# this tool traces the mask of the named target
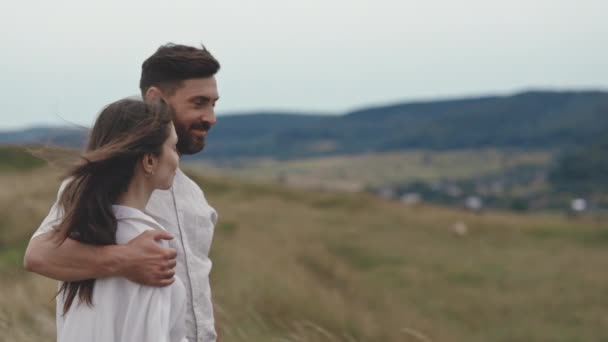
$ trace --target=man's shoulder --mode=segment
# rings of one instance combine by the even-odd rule
[[[155,190],[152,194],[150,198],[146,207],[146,213],[156,219],[162,218],[166,220],[171,217],[170,213],[175,212],[175,207],[173,197],[171,190]]]
[[[202,190],[198,184],[179,169],[178,169],[171,190],[155,190],[150,199],[145,211],[158,220],[159,218],[163,221],[170,220],[175,217],[176,213],[179,209],[186,210],[192,207],[191,203],[201,203],[208,205],[207,201]]]
[[[192,179],[180,169],[178,169],[174,182],[173,187],[177,197],[178,196],[192,194],[200,195],[204,197],[204,194],[199,184]]]

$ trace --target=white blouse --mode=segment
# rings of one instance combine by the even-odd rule
[[[189,341],[204,342],[215,342],[217,337],[216,333],[211,291],[209,277],[213,262],[209,258],[209,252],[218,218],[218,213],[207,201],[203,192],[199,186],[188,177],[178,168],[171,190],[155,190],[148,203],[145,212],[164,227],[174,236],[173,240],[168,241],[168,245],[177,251],[176,275],[182,280],[186,290],[186,314],[185,319],[186,335]],[[56,225],[60,223],[63,215],[56,200],[47,216],[34,234],[32,238],[51,232]],[[57,196],[58,200],[68,181],[62,183]]]
[[[77,295],[67,314],[63,316],[64,297],[62,293],[57,296],[57,338],[58,342],[177,342],[187,342],[185,322],[186,305],[186,294],[184,285],[176,275],[174,283],[166,287],[153,287],[140,285],[125,278],[117,277],[100,278],[95,281],[91,307],[85,303],[79,303]],[[153,229],[164,230],[152,217],[135,208],[115,205],[113,209],[118,222],[116,236],[116,244],[125,244],[145,231]],[[158,242],[166,247],[167,241]]]

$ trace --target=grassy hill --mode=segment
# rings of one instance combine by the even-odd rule
[[[556,149],[584,145],[594,141],[605,133],[608,126],[608,92],[551,92],[535,91],[500,97],[487,97],[405,103],[362,109],[339,116],[321,117],[315,116],[307,120],[303,117],[278,116],[222,117],[210,137],[210,142],[206,157],[227,158],[250,156],[271,156],[288,159],[302,157],[396,151],[407,149],[424,149],[445,150],[483,148]],[[283,125],[276,125],[274,120],[283,120]]]
[[[0,146],[0,172],[15,171],[25,171],[41,167],[47,164],[45,160],[29,153],[28,148],[21,146]]]
[[[209,201],[221,213],[212,249],[212,283],[220,334],[224,342],[257,341],[463,341],[467,342],[516,341],[601,341],[608,326],[605,284],[608,280],[604,267],[608,248],[608,222],[590,218],[566,218],[554,215],[517,215],[495,212],[475,215],[462,211],[430,206],[406,207],[362,194],[343,194],[295,190],[277,186],[246,183],[227,178],[209,178],[189,171],[195,181],[201,184]],[[48,166],[17,173],[0,173],[0,296],[0,334],[6,341],[27,342],[53,339],[55,282],[20,271],[23,248],[54,200],[61,169]],[[468,227],[467,234],[454,234],[452,227],[460,221]]]

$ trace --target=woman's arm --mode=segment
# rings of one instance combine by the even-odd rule
[[[185,336],[184,312],[177,312],[173,310],[174,306],[178,303],[171,303],[179,299],[184,300],[186,298],[179,298],[172,296],[172,287],[156,288],[136,285],[131,283],[131,286],[137,286],[137,289],[128,291],[129,297],[126,302],[119,306],[121,311],[125,313],[122,322],[123,327],[120,337],[120,341],[144,341],[173,342],[182,341]]]

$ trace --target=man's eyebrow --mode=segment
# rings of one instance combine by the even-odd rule
[[[190,98],[190,102],[203,101],[207,101],[207,102],[212,100],[216,101],[219,100],[219,96],[213,99],[207,96],[194,96]]]

